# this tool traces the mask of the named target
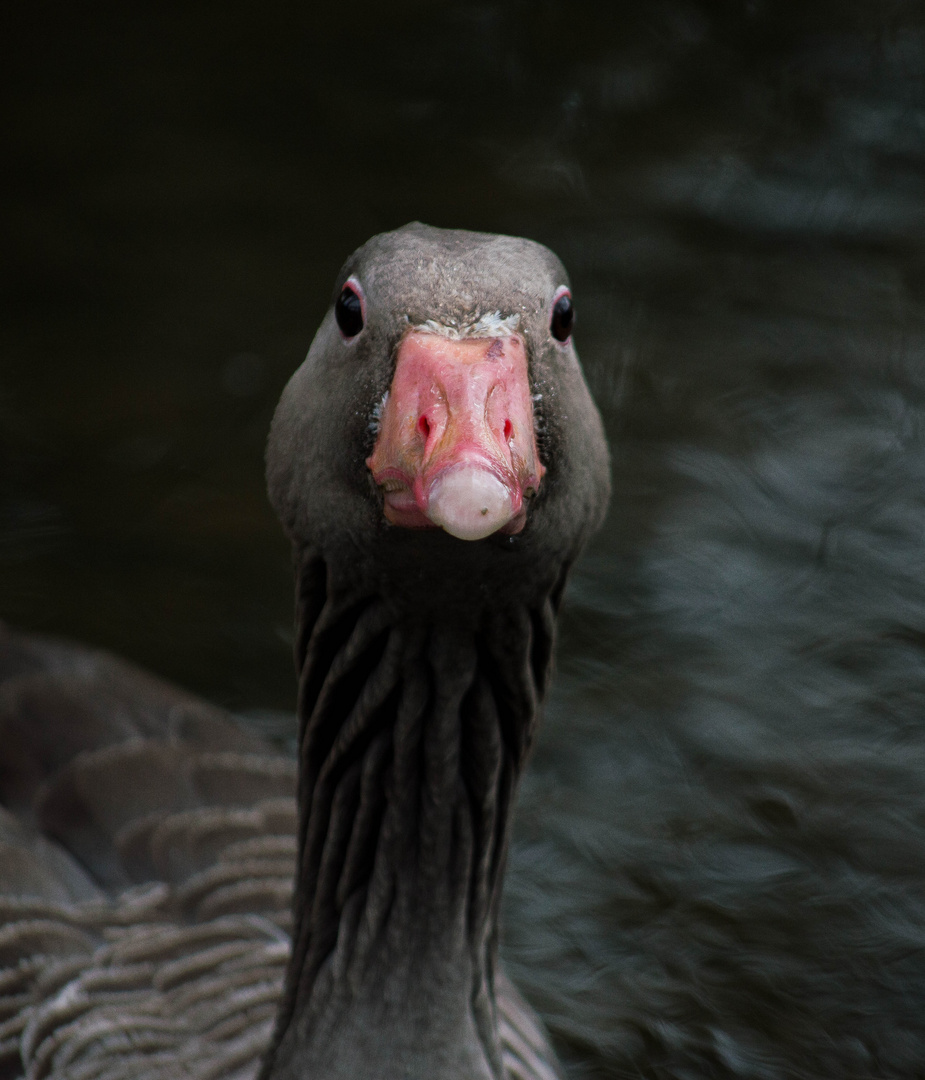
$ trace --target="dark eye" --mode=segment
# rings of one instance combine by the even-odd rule
[[[335,304],[335,318],[340,329],[345,338],[353,338],[363,329],[364,323],[362,302],[357,290],[348,282],[341,292]]]
[[[550,328],[553,337],[560,342],[566,342],[571,334],[574,322],[574,309],[570,293],[563,291],[556,300],[552,308]]]

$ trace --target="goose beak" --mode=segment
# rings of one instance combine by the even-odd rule
[[[381,411],[379,436],[367,465],[383,494],[385,518],[392,524],[410,528],[438,527],[463,540],[478,540],[499,531],[509,535],[521,531],[526,519],[526,501],[536,493],[545,471],[537,452],[525,343],[519,335],[453,340],[434,333],[413,331],[399,345],[392,384]]]

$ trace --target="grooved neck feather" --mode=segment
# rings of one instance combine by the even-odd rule
[[[494,1000],[497,921],[512,796],[532,739],[538,701],[546,684],[554,624],[554,595],[549,591],[534,604],[485,609],[477,627],[393,610],[381,597],[331,589],[327,567],[310,553],[300,569],[300,835],[293,950],[275,1041],[264,1071],[265,1078],[375,1076],[382,1079],[503,1077]]]

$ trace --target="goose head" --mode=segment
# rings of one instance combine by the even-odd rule
[[[270,497],[295,546],[316,549],[335,573],[340,566],[354,581],[365,577],[396,600],[428,605],[453,580],[470,582],[465,595],[453,598],[457,609],[491,588],[529,588],[569,564],[602,517],[608,497],[608,457],[600,420],[584,381],[571,334],[573,311],[568,277],[559,259],[543,245],[519,238],[435,228],[416,223],[372,238],[349,258],[336,278],[331,304],[305,360],[287,385],[275,415],[267,452]],[[517,552],[519,569],[512,575],[510,555]]]

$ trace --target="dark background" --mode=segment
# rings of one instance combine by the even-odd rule
[[[571,269],[579,319],[576,340],[613,443],[615,490],[610,520],[574,579],[564,614],[557,686],[521,805],[508,899],[506,956],[579,1076],[920,1077],[925,1058],[925,319],[925,12],[915,3],[789,2],[254,4],[30,5],[0,15],[3,141],[0,360],[0,615],[12,624],[110,647],[236,710],[286,744],[293,698],[289,553],[263,494],[262,451],[273,406],[324,313],[338,266],[369,235],[410,221],[521,234],[551,245]]]

